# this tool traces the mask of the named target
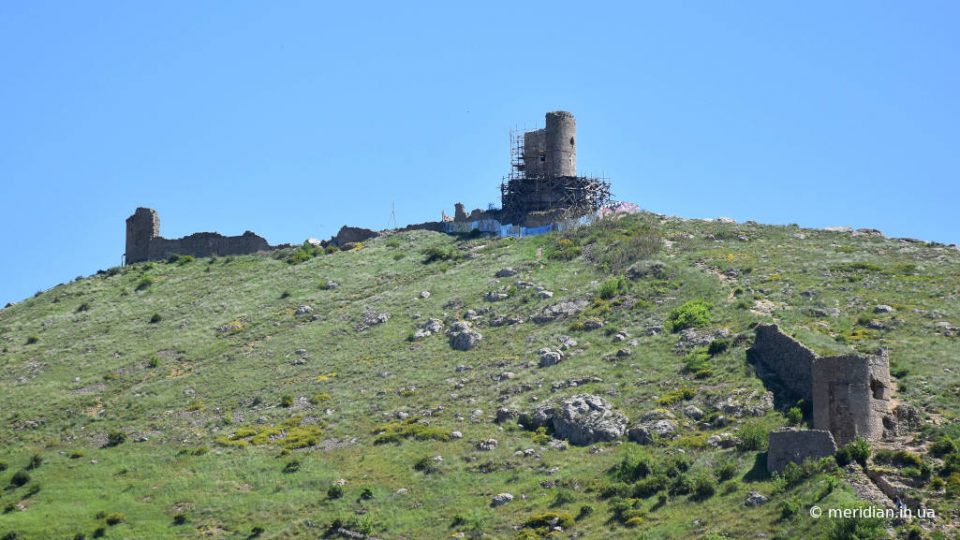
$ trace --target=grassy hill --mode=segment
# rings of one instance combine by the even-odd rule
[[[314,538],[342,528],[382,538],[490,537],[672,538],[811,537],[887,534],[956,538],[960,464],[956,443],[960,405],[960,254],[955,248],[869,234],[679,219],[643,214],[604,222],[569,233],[522,239],[458,238],[422,231],[383,236],[350,251],[288,250],[271,254],[137,264],[76,279],[0,312],[0,538]],[[917,525],[809,518],[807,508],[863,505],[854,467],[839,468],[829,459],[778,478],[764,473],[765,431],[799,419],[767,405],[766,390],[745,359],[756,322],[774,322],[820,352],[888,350],[899,387],[895,399],[920,409],[924,424],[907,442],[907,463],[876,448],[869,466],[915,480],[917,495],[939,512],[936,522]],[[648,445],[621,440],[586,446],[563,445],[544,431],[527,431],[512,420],[496,423],[498,408],[522,412],[580,392],[598,395],[631,420],[672,417],[679,430]],[[419,339],[412,336],[428,319],[440,319],[447,328],[466,317],[483,338],[475,349],[455,350],[443,332]],[[582,313],[547,322],[533,322],[546,306],[585,300]],[[559,347],[564,336],[575,341],[559,364],[540,368],[538,349]],[[733,448],[713,447],[707,439],[726,432],[741,439]],[[766,505],[744,506],[750,491],[770,498]],[[499,493],[512,493],[513,501],[493,507],[490,500]],[[691,404],[704,413],[700,421],[683,414]],[[507,266],[519,275],[495,278]]]

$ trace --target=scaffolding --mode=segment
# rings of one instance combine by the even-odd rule
[[[501,186],[502,221],[506,223],[523,224],[529,215],[534,213],[545,214],[561,219],[577,218],[597,211],[611,200],[610,183],[606,178],[586,176],[570,176],[550,177],[543,175],[531,175],[527,173],[525,149],[524,130],[510,130],[510,172],[502,179]]]

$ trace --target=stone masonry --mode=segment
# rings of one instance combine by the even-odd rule
[[[125,262],[129,264],[152,260],[163,260],[175,254],[203,257],[245,254],[274,249],[265,239],[249,231],[240,236],[228,237],[215,233],[197,233],[178,239],[165,239],[159,235],[160,229],[158,213],[154,210],[140,207],[126,221],[126,241]]]
[[[884,419],[889,413],[892,387],[889,371],[889,360],[884,356],[847,355],[832,357],[820,357],[789,336],[781,332],[777,325],[757,325],[755,342],[748,352],[748,358],[757,368],[758,375],[781,386],[795,397],[813,402],[813,428],[830,431],[837,445],[844,445],[857,439],[878,440],[884,435]]]
[[[793,428],[784,428],[770,432],[769,437],[769,446],[767,456],[767,467],[770,472],[782,472],[786,465],[791,462],[799,464],[808,458],[817,459],[834,455],[837,449],[834,439],[829,431],[817,429],[808,430]]]

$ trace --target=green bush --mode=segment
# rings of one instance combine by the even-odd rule
[[[764,426],[757,422],[749,422],[744,424],[738,432],[738,436],[740,440],[738,444],[738,449],[742,451],[758,451],[766,448],[768,436],[768,431]]]
[[[645,478],[653,472],[653,465],[649,456],[639,453],[631,452],[624,456],[620,463],[614,467],[614,477],[623,482],[632,483],[638,480]]]
[[[43,459],[41,455],[37,454],[33,454],[30,459],[27,466],[26,465],[26,470],[33,470],[38,468],[43,464]]]
[[[282,473],[289,474],[294,473],[299,471],[301,467],[301,463],[297,460],[293,460],[285,464]]]
[[[426,474],[431,474],[439,472],[439,468],[436,466],[436,462],[430,457],[423,457],[416,461],[413,466],[414,470],[422,472]]]
[[[782,520],[786,520],[799,513],[801,506],[800,500],[795,496],[781,502],[780,506],[781,516],[780,516]]]
[[[136,291],[143,291],[145,290],[154,284],[154,279],[150,276],[144,276],[137,284],[135,288]]]
[[[610,300],[618,295],[626,289],[627,283],[625,279],[621,277],[616,277],[605,280],[600,286],[598,292],[599,299]]]
[[[417,418],[413,417],[407,419],[402,422],[394,422],[382,425],[373,432],[377,435],[374,440],[374,444],[398,443],[405,439],[449,441],[451,436],[448,431],[438,428],[428,426],[418,423]]]
[[[196,259],[190,255],[172,254],[166,261],[171,264],[176,264],[183,265],[188,264],[194,261]]]
[[[39,342],[39,337],[35,335],[30,335],[26,340],[26,344],[29,345],[35,344]]]
[[[957,442],[949,437],[944,435],[932,444],[929,449],[929,452],[936,457],[942,457],[958,450]]]
[[[125,521],[125,514],[117,512],[109,514],[105,518],[106,524],[109,526],[114,526],[119,524]]]
[[[20,470],[15,473],[10,479],[9,484],[14,487],[20,487],[28,483],[31,479],[29,474],[24,470]]]
[[[871,454],[871,449],[868,441],[858,437],[857,440],[848,444],[840,449],[836,454],[836,461],[839,466],[844,466],[854,461],[865,467]]]
[[[344,493],[343,487],[335,484],[330,486],[327,491],[327,498],[332,500],[339,499],[343,497]]]
[[[439,261],[456,261],[462,259],[463,255],[455,246],[430,246],[421,252],[424,256],[423,263],[427,264]]]
[[[575,524],[575,519],[571,514],[563,512],[548,512],[532,516],[524,522],[523,527],[536,529],[541,527],[548,528],[555,526],[559,526],[565,529],[571,528]]]
[[[120,445],[126,441],[126,436],[124,432],[118,431],[111,431],[108,435],[108,439],[105,447],[114,447]]]
[[[575,517],[575,521],[580,521],[588,517],[593,514],[594,510],[593,506],[587,505],[583,505],[579,510],[577,516]]]
[[[737,474],[738,470],[736,462],[729,460],[725,460],[716,466],[715,471],[715,475],[718,481],[722,483],[733,478]]]
[[[668,316],[667,323],[672,332],[677,332],[688,328],[706,325],[710,322],[710,312],[712,304],[699,300],[693,300],[687,302],[671,311]]]
[[[285,261],[289,264],[293,265],[301,263],[330,252],[324,250],[320,245],[315,246],[306,241],[286,256]],[[330,246],[335,251],[337,249]]]
[[[281,397],[280,402],[280,406],[286,408],[291,407],[294,403],[294,399],[292,395],[286,394]]]
[[[154,324],[158,323],[162,321],[162,316],[157,313],[153,313],[149,320],[149,323]]]
[[[149,359],[147,363],[147,367],[152,369],[155,368],[159,367],[160,363],[160,359],[158,357],[154,356]]]
[[[785,416],[789,425],[795,426],[799,426],[803,421],[803,414],[802,410],[798,407],[791,407],[787,412]]]
[[[678,389],[671,391],[658,398],[657,403],[662,406],[670,406],[679,402],[682,400],[690,400],[695,396],[696,392],[691,387],[683,386]]]
[[[694,475],[690,480],[690,483],[692,495],[696,500],[704,500],[711,497],[715,494],[717,485],[715,479],[711,475],[704,473]]]

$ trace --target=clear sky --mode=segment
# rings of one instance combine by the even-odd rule
[[[657,212],[692,217],[725,216],[768,223],[879,228],[887,234],[953,243],[960,241],[960,3],[952,1],[776,2],[381,2],[187,2],[1,2],[0,15],[0,305],[119,263],[124,249],[124,220],[139,205],[158,209],[164,237],[209,230],[234,235],[250,229],[277,243],[330,237],[342,224],[386,228],[393,206],[400,224],[436,219],[460,200],[470,208],[499,202],[499,181],[509,168],[509,129],[540,127],[546,110],[565,109],[577,115],[579,171],[609,176],[616,197]]]

